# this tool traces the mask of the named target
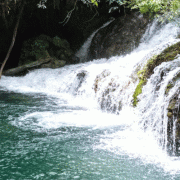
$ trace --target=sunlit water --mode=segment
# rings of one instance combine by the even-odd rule
[[[144,121],[149,122],[153,121],[149,118],[154,114],[154,110],[161,105],[156,103],[151,106],[150,100],[161,103],[163,102],[160,91],[158,98],[151,95],[151,99],[148,95],[149,89],[152,93],[154,87],[151,82],[155,79],[149,80],[141,96],[141,100],[137,108],[132,108],[132,96],[138,82],[136,76],[137,68],[145,63],[149,57],[162,51],[165,47],[178,41],[177,36],[179,29],[171,23],[158,29],[157,23],[153,23],[146,32],[139,47],[130,54],[123,57],[112,57],[110,60],[102,59],[76,65],[72,65],[59,69],[42,69],[29,72],[25,77],[7,77],[3,76],[0,83],[0,179],[65,179],[69,180],[74,179],[91,180],[98,179],[109,180],[122,179],[135,180],[145,179],[152,180],[169,179],[180,180],[180,158],[175,156],[169,156],[166,151],[159,142],[159,138],[158,130],[160,125],[158,122],[156,130],[152,130],[151,125],[145,132],[142,125]],[[114,112],[105,109],[101,110],[101,103],[103,100],[103,93],[110,87],[117,87],[110,94],[112,106],[117,105],[121,100],[122,106],[121,111],[117,110]],[[177,69],[171,65],[172,69],[166,78],[171,78]],[[95,84],[97,76],[102,78],[98,81],[98,87],[95,93]],[[163,89],[169,80],[165,78],[160,89]],[[155,78],[158,76],[158,67],[154,74]],[[153,120],[156,122],[159,116],[153,116]],[[84,78],[78,75],[83,73],[85,74]],[[179,62],[175,65],[179,68]],[[180,58],[174,61],[180,61]],[[165,138],[163,133],[162,138]]]

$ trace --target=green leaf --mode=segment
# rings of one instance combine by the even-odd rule
[[[98,4],[96,0],[91,0],[92,3],[98,7]]]

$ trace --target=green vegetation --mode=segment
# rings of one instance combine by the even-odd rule
[[[49,43],[39,39],[36,40],[36,42],[35,40],[33,44],[31,44],[32,51],[31,52],[32,57],[33,56],[35,56],[36,60],[37,60],[41,58],[45,58],[49,57],[49,55],[46,49],[49,47]]]
[[[96,0],[91,0],[92,3],[98,7],[98,4]]]
[[[46,39],[44,38],[49,36],[42,35],[37,38],[30,39],[24,42],[23,44],[22,51],[19,63],[19,65],[23,65],[26,61],[26,63],[30,63],[39,59],[44,59],[49,57],[49,54],[47,50],[49,47],[49,43],[47,37]]]
[[[146,84],[147,80],[153,73],[154,68],[161,64],[162,62],[166,62],[174,60],[179,53],[180,55],[180,42],[177,43],[167,48],[160,54],[152,57],[147,63],[144,68],[137,73],[138,74],[139,82],[137,86],[133,95],[133,105],[134,107],[137,106],[138,100],[138,95],[142,93],[142,87]],[[168,93],[169,89],[173,87],[173,85],[169,84],[166,90],[166,93]],[[179,78],[179,76],[178,76],[175,78]]]
[[[110,5],[115,2],[115,3],[128,7],[132,9],[139,9],[139,11],[143,14],[148,14],[152,17],[154,17],[161,16],[161,20],[165,19],[169,19],[170,20],[180,15],[180,10],[179,12],[180,6],[180,0],[129,0],[105,0],[108,1]],[[87,4],[92,4],[96,6],[98,6],[98,4],[96,0],[88,0],[90,1],[81,0]],[[114,6],[116,7],[112,7],[115,9],[119,8],[118,6]],[[99,0],[98,2],[100,2]]]
[[[133,95],[133,106],[136,107],[138,102],[138,95],[142,93],[142,87],[146,84],[147,80],[145,79],[141,79],[138,84]]]
[[[157,16],[162,15],[162,17],[170,19],[174,19],[172,18],[177,17],[180,15],[179,8],[180,10],[180,1],[178,0],[133,0],[129,2],[132,9],[139,9],[141,13],[148,13],[152,16]]]
[[[165,93],[166,94],[168,94],[170,90],[173,86],[173,84],[171,83],[169,83],[166,88]]]
[[[161,16],[161,20],[168,19],[170,20],[176,17],[179,17],[180,15],[180,10],[179,12],[180,6],[180,0],[130,0],[132,1],[126,0],[105,0],[108,1],[110,5],[111,4],[115,2],[121,5],[128,7],[132,9],[139,9],[139,11],[143,14],[148,14],[152,17],[156,17]],[[97,6],[97,1],[93,0],[90,2]],[[118,8],[116,5],[115,9]],[[85,0],[81,0],[83,1]]]
[[[147,63],[143,69],[137,72],[139,73],[137,73],[139,80],[139,82],[137,86],[133,95],[133,105],[134,107],[137,106],[138,100],[138,95],[142,93],[142,87],[146,84],[147,80],[147,77],[149,73],[150,68],[153,64],[153,63],[157,56],[153,56]]]
[[[180,80],[180,73],[178,73],[177,75],[176,73],[176,77],[175,75],[171,82],[167,85],[165,92],[166,95],[168,95],[168,94],[171,88],[172,89],[173,88],[176,82]]]

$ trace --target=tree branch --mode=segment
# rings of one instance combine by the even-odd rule
[[[17,30],[19,25],[20,19],[22,15],[25,3],[25,0],[23,0],[22,4],[18,17],[16,25],[14,29],[12,41],[6,56],[1,66],[0,73],[0,78],[1,80],[2,73],[5,65],[9,57],[15,42],[16,37],[17,33]]]

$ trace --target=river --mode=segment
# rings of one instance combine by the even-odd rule
[[[144,179],[153,180],[176,180],[180,179],[180,158],[177,156],[169,155],[159,142],[159,139],[164,138],[165,134],[157,134],[162,127],[161,123],[157,123],[159,118],[158,113],[156,118],[154,109],[161,106],[162,100],[161,92],[159,92],[158,98],[152,95],[153,87],[152,82],[149,80],[141,96],[142,99],[136,109],[132,107],[132,96],[138,82],[133,76],[138,66],[145,64],[148,58],[160,52],[169,45],[178,41],[177,36],[179,29],[176,25],[170,23],[158,28],[157,22],[153,22],[148,28],[141,41],[140,45],[131,53],[125,56],[116,56],[109,59],[104,59],[95,60],[74,65],[69,65],[59,69],[39,69],[31,71],[26,76],[16,77],[8,77],[2,76],[0,84],[0,179],[4,180],[29,179],[55,179],[70,180],[74,179],[87,180],[140,180]],[[141,124],[152,121],[152,117],[156,122],[153,131],[150,127],[145,131]],[[103,95],[106,91],[108,86],[116,88],[110,92],[108,98]],[[121,110],[113,107],[118,106],[120,101],[122,105]],[[158,76],[158,68],[154,73],[154,77]],[[151,104],[146,103],[152,100]],[[168,67],[166,63],[163,67]],[[143,110],[148,108],[148,112]],[[179,62],[180,58],[175,60]],[[175,66],[172,71],[176,70]]]

